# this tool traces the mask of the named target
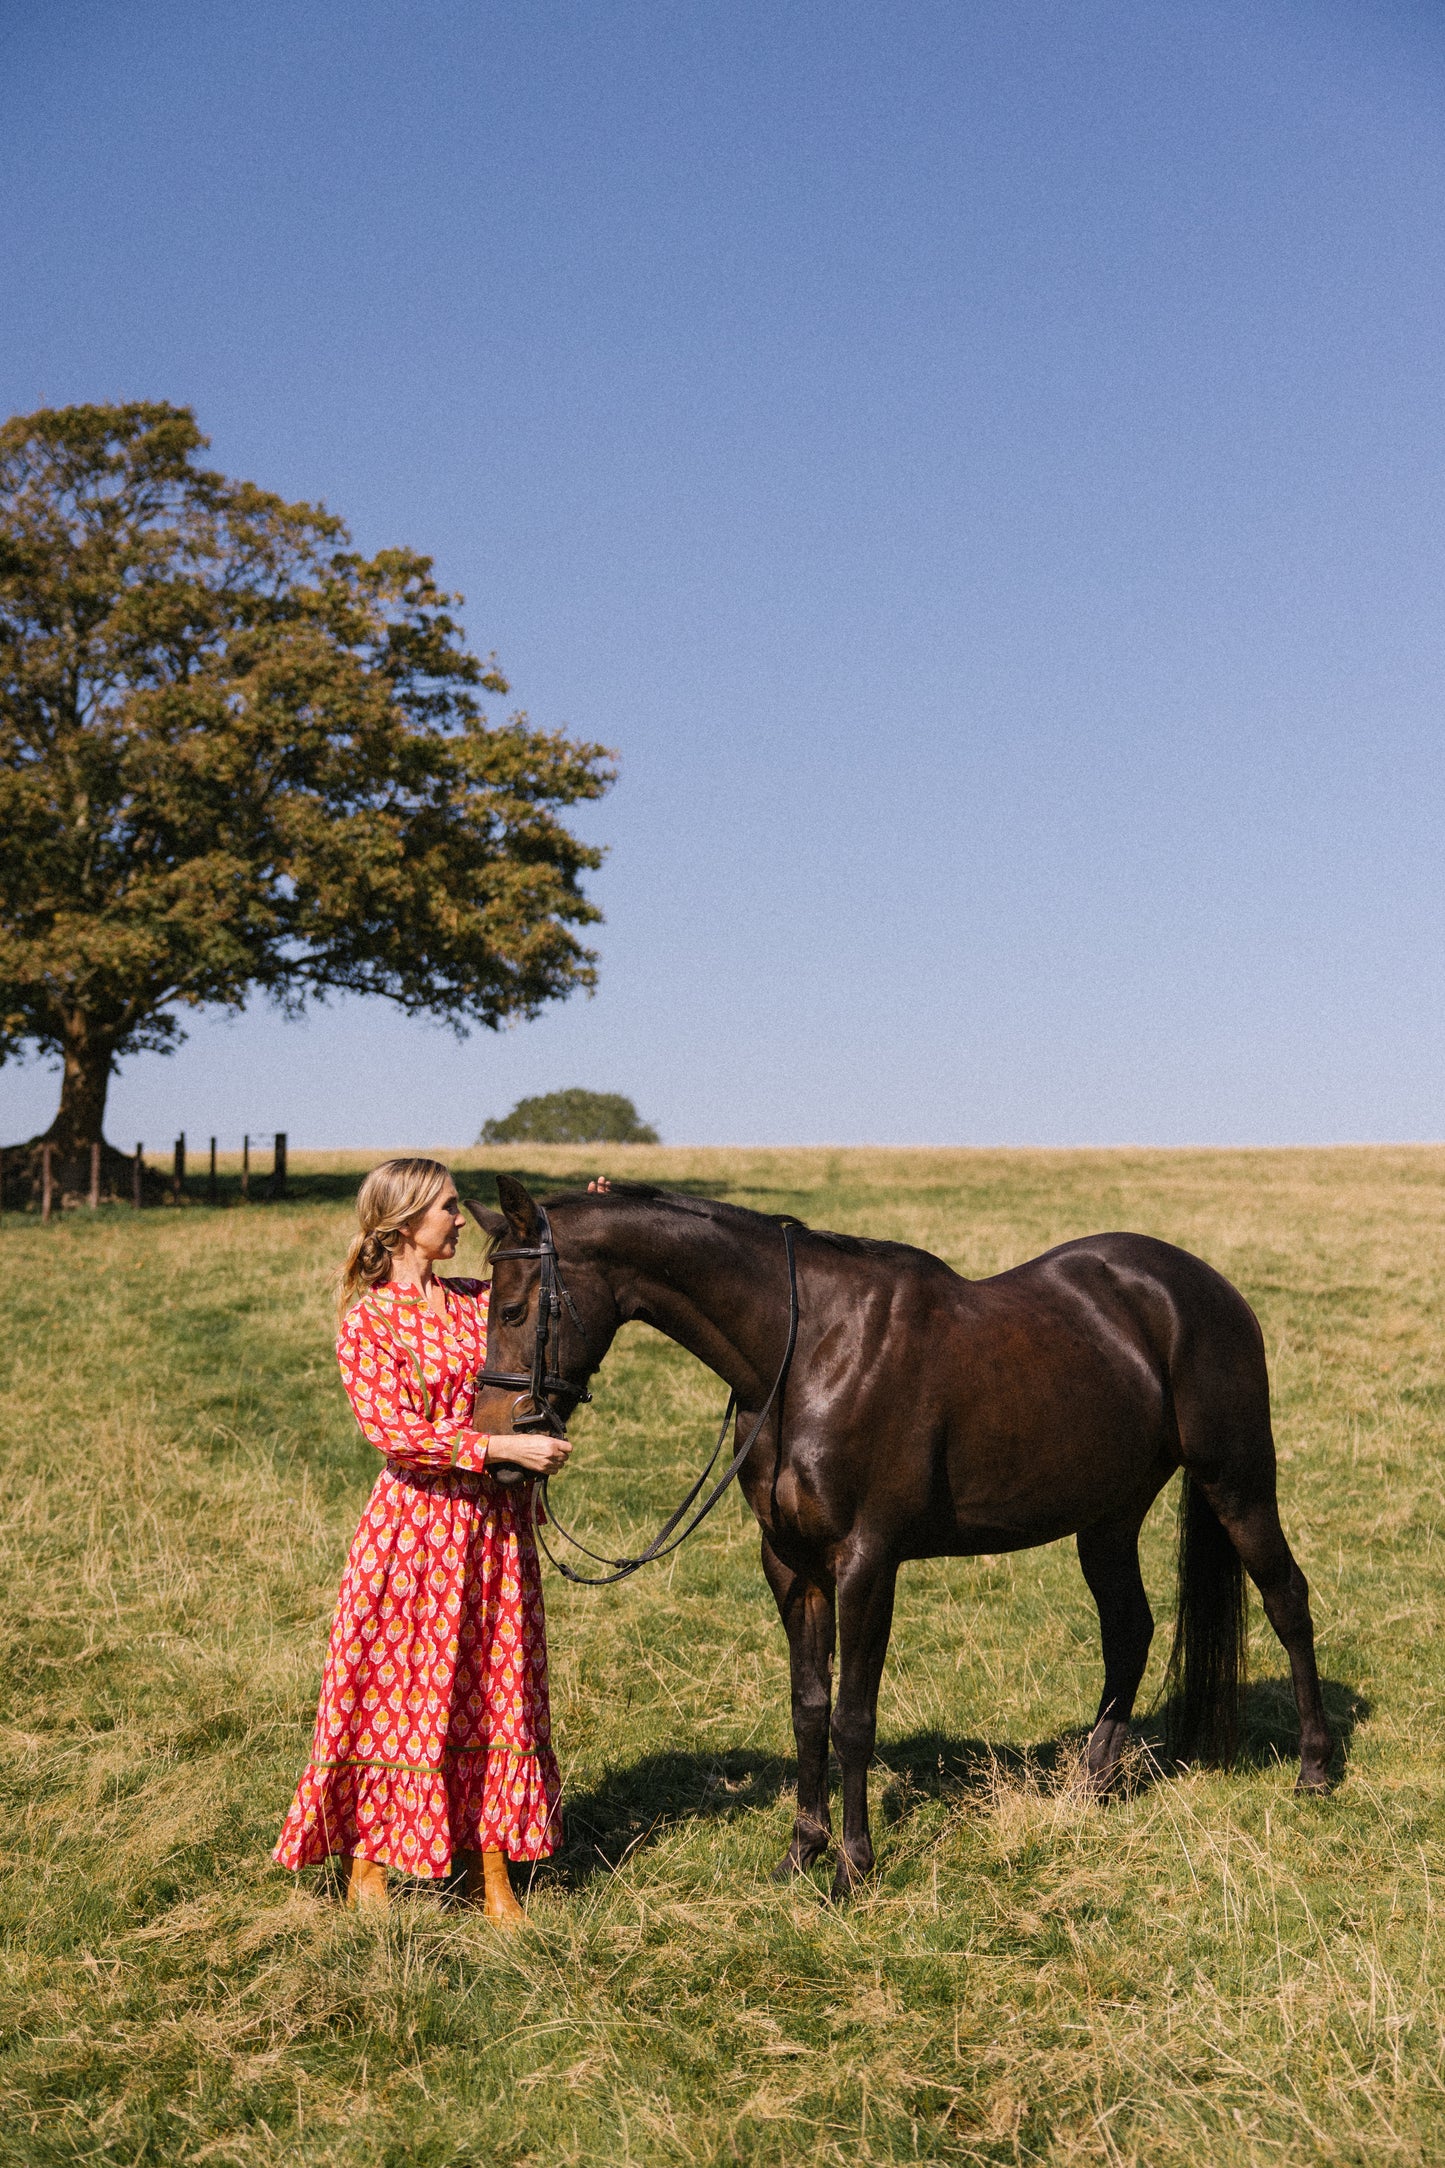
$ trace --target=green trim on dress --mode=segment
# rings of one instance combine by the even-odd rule
[[[399,1764],[354,1758],[339,1758],[312,1762],[309,1766],[313,1771],[349,1767],[380,1770],[398,1773],[438,1776],[445,1774],[441,1766]],[[446,1748],[445,1752],[454,1756],[495,1753],[510,1755],[514,1758],[533,1758],[539,1753],[538,1747],[520,1748],[504,1743],[497,1743],[466,1747]]]

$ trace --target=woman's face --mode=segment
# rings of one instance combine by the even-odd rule
[[[419,1258],[431,1264],[451,1258],[455,1254],[464,1219],[455,1183],[449,1178],[437,1198],[405,1230],[410,1245]]]

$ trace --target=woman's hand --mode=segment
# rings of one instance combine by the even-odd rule
[[[521,1466],[534,1474],[548,1475],[555,1473],[563,1466],[572,1449],[571,1443],[564,1438],[536,1433],[492,1433],[489,1438],[487,1456],[488,1466],[495,1461]]]

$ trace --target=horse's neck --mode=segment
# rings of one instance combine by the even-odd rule
[[[586,1231],[597,1245],[597,1260],[611,1282],[623,1319],[650,1323],[717,1372],[748,1406],[765,1392],[780,1359],[788,1324],[787,1266],[781,1231],[761,1221],[714,1221],[660,1204],[635,1205],[610,1199],[607,1214]]]

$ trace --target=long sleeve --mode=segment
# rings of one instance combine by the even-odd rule
[[[369,1330],[355,1310],[344,1321],[336,1346],[343,1382],[364,1437],[398,1466],[421,1472],[439,1472],[454,1469],[481,1471],[486,1465],[488,1438],[456,1416],[430,1420],[415,1362],[395,1346],[389,1336]]]

